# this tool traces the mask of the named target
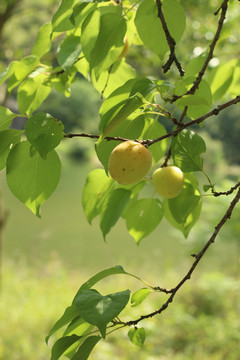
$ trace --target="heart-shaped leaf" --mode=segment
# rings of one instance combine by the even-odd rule
[[[106,335],[106,328],[107,324],[115,318],[125,307],[129,301],[130,291],[128,290],[116,293],[106,295],[106,296],[101,295],[97,290],[93,289],[89,289],[80,291],[74,301],[78,312],[83,319],[93,325],[97,326],[101,333],[104,339]]]

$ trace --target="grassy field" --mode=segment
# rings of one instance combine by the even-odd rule
[[[81,205],[81,193],[86,174],[96,164],[72,163],[63,158],[63,168],[61,181],[56,191],[42,209],[42,220],[38,219],[8,192],[3,176],[1,178],[4,207],[9,213],[3,241],[2,286],[0,304],[1,321],[0,326],[0,359],[23,360],[50,360],[50,350],[44,342],[44,338],[55,321],[69,304],[80,285],[97,271],[119,264],[126,270],[142,277],[152,284],[167,287],[174,286],[183,276],[189,268],[192,262],[191,254],[198,251],[208,239],[218,219],[223,214],[229,200],[219,200],[217,207],[207,198],[206,211],[187,241],[178,231],[172,230],[165,221],[147,238],[138,247],[127,233],[123,221],[116,225],[104,244],[96,219],[91,227],[84,216]],[[143,325],[147,332],[146,344],[142,350],[128,342],[126,330],[116,332],[105,342],[101,342],[92,355],[93,360],[107,359],[134,360],[203,360],[239,359],[240,347],[239,343],[240,331],[239,317],[240,313],[239,296],[240,281],[239,272],[239,229],[239,208],[228,226],[221,234],[199,266],[190,282],[181,290],[174,303],[161,317],[146,321]],[[134,291],[141,285],[130,279],[111,277],[100,285],[99,291],[104,293],[118,291],[130,288]],[[138,310],[128,309],[125,316],[131,318],[158,308],[164,300],[164,295],[153,295],[150,302],[145,302]]]

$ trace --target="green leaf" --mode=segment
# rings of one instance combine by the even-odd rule
[[[101,214],[100,222],[100,226],[104,239],[118,220],[121,215],[121,214],[129,200],[131,195],[131,191],[130,190],[120,189],[114,189],[109,195],[104,202]]]
[[[186,78],[190,76],[194,76],[198,75],[198,74],[202,67],[205,61],[207,56],[206,53],[203,53],[198,56],[190,60],[190,62],[186,65],[185,70],[185,75],[184,75]]]
[[[123,45],[123,41],[126,31],[126,21],[123,16],[121,7],[111,6],[107,7],[101,7],[90,13],[84,21],[82,25],[82,33],[81,40],[83,52],[92,69],[98,67],[98,74],[110,67],[117,59],[121,52]]]
[[[62,337],[56,341],[52,348],[51,357],[51,359],[49,360],[58,360],[63,353],[72,345],[80,339],[80,336],[74,335],[74,334],[70,336],[66,336]]]
[[[185,184],[181,193],[177,198],[173,199],[165,199],[163,204],[164,210],[164,215],[168,222],[173,226],[181,231],[186,239],[190,231],[198,220],[201,212],[202,202],[198,188],[197,181],[193,174],[185,174]],[[185,207],[190,205],[191,209],[190,211]],[[194,200],[192,205],[191,200]],[[176,205],[176,209],[174,208]],[[190,199],[187,198],[190,197]]]
[[[8,67],[4,71],[0,73],[0,85],[4,82],[10,77],[14,74],[16,63],[17,65],[18,61],[14,61],[10,63]]]
[[[97,326],[100,331],[104,339],[106,335],[106,328],[107,324],[115,318],[125,307],[129,301],[130,291],[128,290],[116,293],[103,296],[95,289],[89,289],[87,290],[81,290],[78,294],[74,301],[77,309],[81,317],[86,321],[93,325]]]
[[[203,189],[205,193],[206,192],[210,190],[211,188],[212,190],[212,186],[208,184],[204,184],[206,185],[203,185]]]
[[[117,127],[129,116],[134,112],[141,106],[143,105],[143,100],[141,95],[140,94],[136,94],[131,97],[127,99],[116,114],[108,120],[108,122],[104,124],[106,120],[106,116],[101,119],[101,121],[100,125],[102,129],[103,133],[103,137],[107,136],[110,133]]]
[[[21,61],[15,61],[11,62],[7,69],[2,73],[0,75],[0,84],[2,83],[10,77],[12,76],[12,79],[9,81],[8,88],[9,91],[12,91],[13,88],[19,85],[22,80],[29,74],[38,66],[40,62],[38,57],[34,55],[30,55],[21,59]]]
[[[211,89],[209,85],[206,81],[202,80],[197,89],[194,95],[188,95],[184,96],[175,102],[181,111],[183,110],[185,106],[188,106],[187,116],[194,119],[208,112],[212,104],[212,94]],[[194,81],[195,81],[195,77],[191,76],[180,80],[176,83],[175,93],[180,96],[186,93],[192,86]]]
[[[37,152],[32,153],[31,145],[26,140],[16,145],[10,152],[7,161],[7,182],[9,187],[13,194],[31,210],[35,214],[40,218],[40,206],[48,199],[55,189],[59,181],[61,169],[61,164],[57,153],[54,151],[49,152],[46,160],[43,160]]]
[[[36,56],[40,59],[50,50],[51,46],[51,40],[50,38],[52,30],[52,26],[51,23],[45,23],[40,29],[38,33],[37,38],[34,45],[32,49],[31,55],[35,55]]]
[[[119,274],[130,274],[126,273],[122,266],[118,265],[101,271],[89,279],[80,287],[79,291],[89,289],[98,282],[107,277],[112,275]],[[78,296],[78,293],[77,292],[76,297]]]
[[[155,229],[162,219],[163,215],[163,210],[160,205],[159,200],[150,198],[148,199],[141,199],[134,202],[129,206],[127,211],[124,215],[126,219],[127,228],[130,234],[135,240],[137,244],[145,237],[151,233]]]
[[[178,101],[178,105],[186,106],[195,105],[208,105],[208,100],[205,98],[199,95],[188,95],[184,96]]]
[[[136,15],[135,22],[136,27],[139,35],[144,44],[150,49],[161,57],[166,53],[169,49],[165,34],[163,30],[161,22],[158,16],[158,11],[156,1],[152,0],[143,1],[138,8]],[[174,0],[168,0],[163,2],[162,9],[169,31],[171,35],[174,39],[176,43],[179,41],[182,36],[185,29],[186,23],[184,10],[178,1]]]
[[[81,42],[83,53],[85,57],[89,64],[91,64],[92,51],[93,51],[98,35],[100,30],[101,16],[99,9],[89,13],[85,19],[82,25],[81,30],[82,31],[81,38]]]
[[[131,306],[134,307],[135,307],[141,304],[147,297],[151,292],[151,290],[147,288],[143,288],[138,290],[132,295],[131,300]]]
[[[33,78],[29,77],[22,82],[18,88],[17,99],[20,113],[23,114],[31,115],[33,111],[37,109],[46,98],[49,94],[51,90],[51,87],[43,83],[46,78],[47,77],[41,74]]]
[[[198,135],[192,131],[183,130],[178,136],[173,139],[172,146],[172,156],[174,161],[174,165],[178,166],[184,172],[202,171],[203,164],[203,160],[200,155],[206,151],[206,146],[204,140]]]
[[[78,350],[75,354],[71,359],[72,360],[87,360],[91,352],[95,346],[99,341],[102,338],[99,336],[90,336],[86,338],[86,339],[81,345]]]
[[[54,325],[47,336],[45,340],[47,344],[51,335],[55,333],[58,330],[65,326],[78,316],[78,312],[75,306],[76,305],[72,305],[68,307],[67,307],[63,314]]]
[[[54,15],[52,19],[52,31],[55,32],[62,32],[70,30],[74,27],[72,23],[69,18],[72,13],[72,12],[74,5],[80,0],[62,0],[62,1],[58,9]]]
[[[108,70],[101,72],[101,74],[97,77],[94,70],[92,72],[92,81],[94,86],[99,92],[103,94],[104,97],[108,97],[113,91],[120,87],[126,82],[130,79],[134,78],[136,76],[135,71],[131,66],[126,63],[124,59],[120,60],[117,60],[113,65],[111,69],[112,70]]]
[[[16,115],[7,108],[0,106],[0,131],[8,129],[11,124],[12,120]]]
[[[163,125],[159,123],[158,119],[147,119],[144,130],[143,129],[142,138],[145,139],[154,139],[158,137],[160,137],[166,134],[166,130]],[[149,149],[151,152],[155,161],[156,162],[162,158],[166,152],[168,147],[168,145],[169,139],[165,139],[161,141],[154,144],[149,147]]]
[[[30,117],[27,121],[25,126],[25,130],[28,141],[36,148],[43,159],[46,159],[48,152],[54,149],[60,142],[64,135],[63,131],[64,127],[61,121],[57,121],[54,117],[46,113],[39,113]]]
[[[235,65],[235,70],[233,76],[232,82],[230,86],[227,91],[227,93],[234,97],[239,95],[240,91],[240,60],[236,66]]]
[[[81,48],[80,37],[75,35],[71,34],[62,42],[58,50],[57,57],[58,62],[61,67],[65,70],[67,70],[72,67],[72,66],[77,59],[81,51]]]
[[[113,188],[115,184],[114,180],[107,176],[103,169],[95,169],[88,174],[82,193],[82,203],[83,209],[88,221],[90,224],[95,217],[100,214],[103,204],[106,198]]]
[[[69,324],[65,330],[63,335],[65,336],[74,334],[79,336],[86,335],[86,331],[87,332],[91,331],[92,327],[91,325],[79,316],[78,316],[72,320]]]
[[[224,96],[227,92],[233,80],[234,72],[237,64],[239,60],[235,58],[224,64],[220,65],[214,69],[212,71],[209,79],[214,101],[215,101],[224,97]]]
[[[130,79],[120,87],[113,91],[103,103],[100,109],[99,113],[101,117],[101,118],[107,113],[112,116],[112,114],[119,105],[124,104],[124,102],[130,95],[132,88],[136,81],[136,79]],[[104,120],[104,123],[108,121],[107,118],[105,122]],[[101,130],[101,125],[100,128]]]
[[[8,88],[10,92],[13,88],[14,87],[28,75],[40,64],[39,58],[37,56],[33,55],[29,55],[21,59],[21,61],[15,62],[14,71],[15,78],[17,81],[15,85],[15,80],[11,85],[11,81]]]
[[[168,203],[169,209],[175,220],[181,225],[185,224],[189,216],[198,205],[201,199],[199,192],[189,183],[185,183],[182,191],[176,198],[170,199],[169,198]]]
[[[0,170],[3,169],[6,165],[7,158],[11,149],[18,143],[20,142],[21,136],[23,132],[23,131],[20,130],[10,129],[9,130],[5,130],[0,132]]]
[[[80,27],[80,26],[84,20],[89,14],[91,12],[97,8],[97,3],[85,2],[82,2],[78,3],[74,6],[72,14],[69,19],[75,27]]]
[[[131,328],[128,333],[128,336],[131,342],[135,345],[141,347],[143,347],[145,339],[145,332],[144,328],[137,328],[133,327],[135,328]]]

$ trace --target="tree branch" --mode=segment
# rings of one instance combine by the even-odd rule
[[[157,310],[151,313],[142,316],[135,320],[131,320],[125,323],[126,326],[137,325],[141,321],[145,319],[150,318],[163,312],[169,305],[173,300],[175,296],[178,291],[185,283],[185,282],[191,278],[192,274],[200,261],[210,246],[214,243],[217,236],[222,227],[231,216],[234,209],[240,199],[240,190],[239,188],[236,195],[230,204],[226,212],[215,228],[214,232],[206,244],[202,249],[197,255],[193,255],[195,258],[195,260],[187,273],[183,278],[176,286],[176,287],[170,290],[165,289],[161,288],[156,288],[156,290],[162,291],[166,293],[171,293],[171,294],[161,307]]]
[[[220,192],[212,191],[213,195],[216,197],[224,195],[228,196],[229,195],[233,193],[236,189],[240,187],[240,182],[239,182],[236,184],[227,191],[223,192]]]
[[[85,133],[80,133],[76,134],[71,133],[63,135],[65,138],[82,137],[86,137],[94,139],[99,139],[100,137],[100,135],[89,134]],[[112,137],[108,136],[103,138],[108,141],[112,140],[116,141],[120,141],[124,142],[130,140],[125,138],[119,137]],[[141,142],[141,141],[136,140],[136,141]]]
[[[221,105],[220,105],[216,108],[202,116],[197,118],[197,119],[191,121],[184,124],[179,125],[179,127],[175,130],[162,136],[158,138],[154,139],[143,140],[141,143],[146,145],[149,146],[157,142],[169,137],[178,135],[182,130],[191,126],[191,125],[198,124],[202,122],[213,115],[218,115],[221,111],[230,106],[239,102],[240,102],[240,95],[239,95],[234,98],[234,99],[227,102]]]
[[[142,144],[148,146],[150,146],[157,142],[158,142],[169,137],[175,136],[179,134],[182,130],[191,126],[191,125],[198,124],[202,122],[213,115],[217,115],[223,110],[227,108],[232,105],[236,104],[240,102],[240,94],[233,99],[223,104],[218,106],[211,111],[200,117],[184,124],[178,123],[178,125],[177,129],[160,137],[153,139],[142,140],[142,141],[136,139],[135,141],[137,141]],[[96,139],[100,138],[100,135],[89,134],[85,133],[70,133],[64,135],[65,138],[82,137],[86,137]],[[108,136],[104,138],[104,139],[108,141],[124,141],[131,140],[126,138],[118,137],[114,137]]]
[[[170,54],[168,60],[165,65],[162,66],[164,73],[166,73],[170,68],[173,62],[175,62],[181,76],[184,76],[184,71],[182,67],[175,54],[175,49],[176,43],[174,39],[171,35],[168,29],[164,16],[162,9],[162,1],[158,0],[156,0],[156,2],[158,10],[158,16],[161,22],[169,47],[170,51]]]
[[[174,96],[172,102],[173,102],[186,95],[193,95],[198,88],[199,85],[202,79],[210,61],[212,59],[214,50],[220,35],[223,26],[227,11],[228,7],[228,1],[230,0],[224,0],[221,5],[217,12],[213,15],[217,15],[220,10],[222,10],[220,18],[218,23],[218,27],[212,42],[210,45],[210,47],[208,55],[204,63],[202,68],[196,78],[191,88],[184,94],[179,96],[177,95]]]

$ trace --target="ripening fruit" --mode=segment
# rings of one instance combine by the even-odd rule
[[[139,181],[147,174],[151,167],[152,163],[152,156],[150,151],[146,147],[139,143],[134,141],[129,140],[121,143],[115,147],[110,155],[108,163],[108,169],[111,177],[119,183],[124,185],[133,184]]]
[[[159,168],[154,172],[152,180],[153,181],[153,185],[156,191],[163,197],[168,199],[177,197],[181,192],[183,187],[184,181],[184,175],[181,170],[181,169],[175,166],[167,166],[169,167],[165,167]]]
[[[122,51],[118,57],[118,59],[120,59],[124,58],[127,54],[129,50],[129,43],[127,37],[125,37],[124,40],[124,46]]]

